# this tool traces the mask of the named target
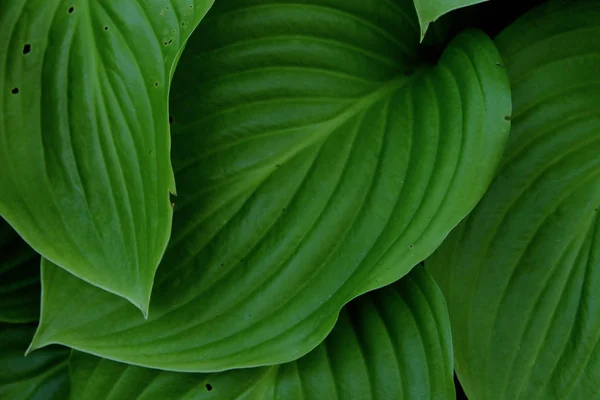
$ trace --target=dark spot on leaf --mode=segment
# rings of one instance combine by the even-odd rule
[[[13,88],[11,91],[12,94],[17,94],[19,93],[19,89],[17,88]]]
[[[191,10],[193,7],[193,5],[190,4],[189,7]]]
[[[222,262],[221,267],[224,267],[224,264]]]
[[[211,385],[207,383],[205,386],[207,391],[211,391],[212,390],[212,386]]]
[[[173,39],[170,39],[168,42],[168,44],[171,44],[173,41]]]
[[[158,88],[159,87],[159,83],[160,82],[156,81],[154,82],[154,86]]]
[[[409,247],[411,250],[413,248],[413,244],[412,243]]]
[[[70,7],[68,10],[69,15],[70,14],[73,13],[74,9],[74,7]]]
[[[511,116],[506,116],[503,118],[507,121],[510,121],[511,120]]]
[[[276,164],[277,169],[278,168],[282,166],[280,164]]]
[[[23,54],[27,54],[30,53],[31,49],[31,45],[29,44],[25,44],[23,50]]]
[[[172,124],[174,120],[172,116],[169,116],[169,124]]]
[[[153,150],[149,150],[149,154],[152,154]]]
[[[108,26],[104,26],[104,30],[107,31],[109,29]]]

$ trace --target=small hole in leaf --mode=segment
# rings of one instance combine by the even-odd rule
[[[189,7],[191,10],[193,7],[193,5],[190,4]]]
[[[69,15],[70,14],[73,13],[74,9],[74,7],[70,7],[68,10]]]
[[[169,116],[169,124],[172,124],[174,120],[172,116]]]
[[[31,49],[31,45],[29,44],[25,44],[23,50],[23,54],[27,54],[30,53]]]
[[[506,116],[503,118],[507,121],[510,121],[511,120],[511,116]]]
[[[104,30],[106,31],[110,28],[108,26],[104,26]]]
[[[207,391],[211,391],[212,390],[212,386],[210,384],[206,384],[205,386]]]
[[[13,88],[11,91],[12,94],[17,94],[19,93],[19,89],[17,88]]]
[[[155,80],[154,85],[157,89],[159,87],[159,83],[160,82],[156,81]]]

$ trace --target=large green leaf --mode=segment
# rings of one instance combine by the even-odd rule
[[[171,243],[157,275],[149,319],[145,321],[121,300],[108,296],[44,262],[42,321],[32,349],[54,341],[120,361],[160,368],[203,372],[280,363],[297,359],[319,344],[332,328],[342,306],[357,295],[397,280],[433,251],[453,227],[472,209],[491,181],[507,137],[511,107],[508,78],[493,42],[479,31],[464,32],[448,46],[437,66],[417,66],[418,29],[411,0],[274,2],[263,0],[239,0],[218,2],[189,41],[173,83],[173,157],[179,189]]]
[[[600,108],[600,3],[596,1],[552,2],[526,15],[504,31],[497,40],[513,85],[513,128],[499,172],[487,194],[468,219],[456,230],[426,265],[433,271],[448,299],[454,336],[457,372],[470,400],[600,399],[600,359]]]
[[[0,3],[0,213],[35,250],[80,278],[129,300],[143,311],[147,311],[154,275],[170,236],[172,213],[169,193],[175,191],[169,152],[170,144],[167,103],[174,61],[190,33],[207,11],[213,0],[130,1],[52,0],[8,0]]]
[[[421,31],[421,41],[425,36],[426,32],[430,24],[445,14],[453,10],[483,2],[487,0],[414,0],[414,4],[416,9],[417,14]]]
[[[344,308],[333,331],[321,345],[298,361],[276,366],[236,370],[213,374],[192,374],[161,371],[123,364],[75,351],[71,357],[70,370],[73,400],[92,398],[100,400],[163,399],[221,399],[232,400],[236,399],[353,400],[383,399],[406,400],[446,400],[455,399],[450,329],[445,301],[438,287],[422,267],[417,267],[397,284],[360,297]]]
[[[25,325],[10,325],[0,324],[0,398],[7,400],[63,400],[68,397],[69,390],[68,365],[69,349],[57,346],[49,347],[27,357],[23,355],[34,332],[34,327]]]
[[[20,323],[37,321],[39,317],[41,287],[40,282],[40,256],[20,238],[10,225],[0,218],[0,322]]]

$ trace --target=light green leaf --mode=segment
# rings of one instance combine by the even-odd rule
[[[12,0],[0,2],[0,204],[0,213],[34,249],[78,277],[127,299],[146,313],[155,272],[169,239],[172,215],[169,192],[175,191],[169,152],[168,96],[174,61],[188,36],[209,8],[213,0],[130,1],[50,0]]]
[[[40,305],[40,265],[41,257],[25,243],[12,228],[9,224],[0,218],[0,322],[19,323],[33,322],[38,320]]]
[[[414,0],[414,4],[416,9],[417,14],[421,31],[421,41],[423,40],[427,31],[429,24],[436,21],[437,19],[451,11],[486,1],[487,0]]]
[[[56,346],[49,347],[27,357],[23,355],[34,332],[34,327],[25,325],[12,325],[0,324],[0,398],[7,400],[63,400],[68,397],[69,389],[68,365],[69,349]]]
[[[499,172],[484,199],[427,263],[439,282],[448,300],[454,337],[457,372],[470,400],[530,400],[599,399],[600,365],[600,152],[600,4],[596,1],[562,2],[554,1],[527,14],[499,35],[497,41],[513,84],[513,128]]]
[[[259,0],[218,2],[190,39],[174,80],[171,107],[173,115],[173,158],[180,190],[175,210],[173,236],[156,280],[149,319],[145,321],[123,302],[102,293],[44,262],[42,321],[32,349],[54,341],[120,361],[164,369],[205,372],[294,361],[314,348],[331,331],[341,307],[354,297],[397,280],[432,252],[449,232],[473,207],[490,183],[507,137],[511,105],[508,80],[493,42],[479,31],[464,32],[448,46],[437,66],[417,66],[418,29],[411,1],[345,2],[323,0],[288,3]]]
[[[422,267],[417,267],[399,283],[362,296],[345,307],[333,331],[323,343],[298,361],[276,366],[236,370],[212,374],[194,374],[160,371],[115,362],[74,351],[71,358],[70,367],[73,400],[92,398],[99,400],[203,399],[251,400],[287,399],[302,400],[367,400],[371,399],[418,400],[446,400],[455,399],[450,329],[446,306],[438,287]]]

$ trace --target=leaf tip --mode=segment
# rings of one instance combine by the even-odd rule
[[[39,349],[44,347],[50,344],[49,342],[44,339],[43,338],[42,330],[40,324],[36,330],[36,331],[33,338],[32,339],[30,344],[23,355],[26,357],[32,352]]]

